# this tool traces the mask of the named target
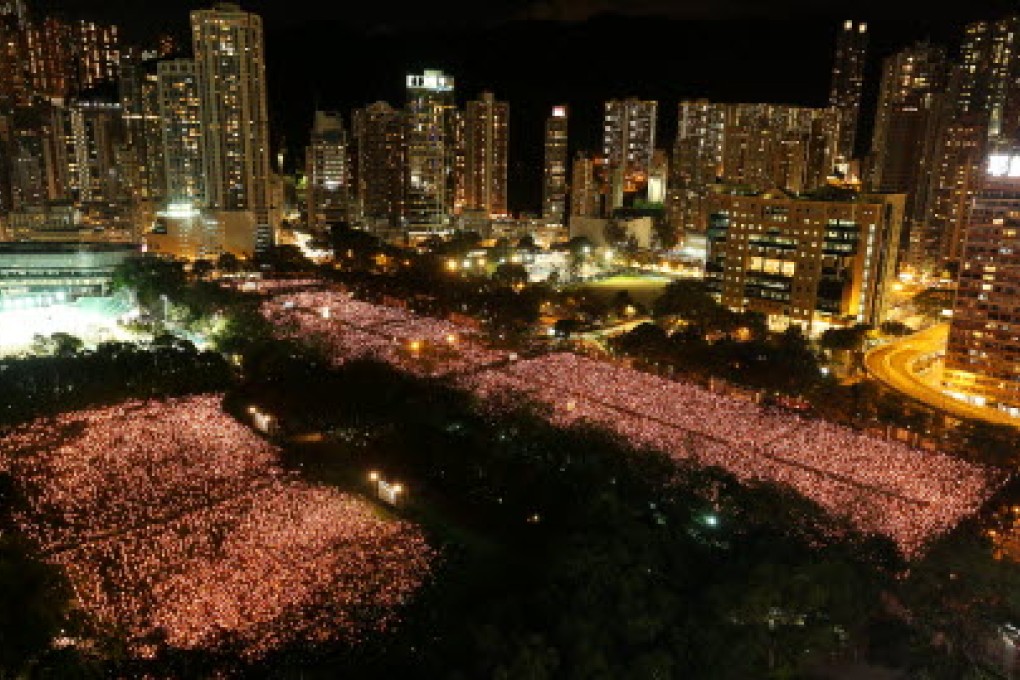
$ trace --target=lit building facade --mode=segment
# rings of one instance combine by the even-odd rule
[[[306,153],[307,171],[307,208],[308,224],[311,229],[321,229],[332,223],[350,221],[351,177],[348,138],[340,113],[316,111],[312,130],[311,141]]]
[[[859,323],[878,324],[884,316],[886,286],[894,281],[899,237],[905,200],[903,195],[859,195],[845,190],[823,190],[814,196],[792,197],[782,192],[753,194],[731,189],[714,192],[709,201],[708,252],[705,279],[724,305],[732,309],[757,311],[765,315],[771,328],[779,331],[795,323],[812,335],[831,327]]]
[[[924,43],[920,43],[889,57],[884,61],[871,152],[872,156],[868,184],[872,191],[907,193],[907,226],[903,235],[905,248],[916,236],[918,223],[923,220],[927,197],[927,166],[931,157],[932,130],[939,95],[945,90],[947,79],[947,58],[944,48]]]
[[[405,169],[406,162],[404,140],[406,127],[403,113],[384,102],[377,102],[355,111],[353,117],[353,130],[356,150],[355,179],[357,206],[361,221],[370,229],[394,229],[400,226],[403,213]]]
[[[262,17],[244,11],[234,3],[219,3],[210,8],[191,12],[193,48],[201,96],[204,172],[208,207],[220,211],[250,211],[255,218],[257,250],[261,252],[272,246],[273,234],[270,219],[270,159],[268,113]]]
[[[113,203],[127,200],[127,184],[123,172],[123,154],[124,132],[121,106],[119,102],[96,97],[74,101],[70,109],[70,120],[75,160],[77,200],[81,203]]]
[[[944,387],[953,395],[975,403],[1003,408],[1014,415],[1020,415],[1020,155],[996,153],[990,156],[982,180],[982,185],[976,196],[966,230],[957,296],[955,301],[943,376]]]
[[[623,100],[609,100],[604,105],[603,143],[603,154],[613,168],[623,168],[625,174],[635,173],[644,175],[649,169],[655,148],[658,102],[630,98]]]
[[[566,106],[555,106],[546,121],[545,130],[543,186],[543,217],[550,222],[564,225],[567,213],[568,175],[569,150],[568,145],[568,114]]]
[[[607,215],[607,204],[609,181],[609,164],[606,158],[598,156],[594,157],[579,153],[574,161],[571,176],[570,217],[599,218]]]
[[[868,38],[867,23],[848,20],[842,24],[837,37],[836,50],[829,99],[829,106],[839,111],[839,139],[837,150],[839,163],[847,163],[853,157],[859,120],[862,97]]]
[[[451,129],[455,123],[454,78],[436,70],[427,70],[421,75],[409,75],[406,79],[406,100],[404,142],[406,154],[402,223],[411,231],[433,231],[443,229],[447,225],[449,208],[453,203],[453,183],[452,179],[456,145],[452,138]]]
[[[117,26],[82,20],[75,23],[73,29],[73,46],[77,56],[77,86],[79,90],[88,90],[103,84],[116,82],[119,74],[120,50],[119,31]]]
[[[159,116],[162,132],[163,179],[165,183],[165,201],[168,205],[199,207],[205,206],[207,196],[203,112],[198,70],[194,61],[189,59],[159,61],[157,68],[157,92]]]
[[[671,225],[679,233],[691,232],[704,233],[707,219],[707,200],[711,187],[722,174],[725,106],[704,100],[681,101],[678,106],[678,122],[676,139],[674,143],[669,192],[670,196],[668,208]]]
[[[491,218],[508,216],[507,188],[508,184],[509,106],[506,102],[497,101],[492,93],[486,91],[476,100],[468,102],[465,120],[465,209],[486,214]]]

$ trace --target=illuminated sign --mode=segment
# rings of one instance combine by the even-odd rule
[[[555,106],[552,112],[552,116],[558,118],[565,118],[567,114],[566,111],[566,107],[562,106]]]
[[[995,177],[999,177],[1020,178],[1020,155],[994,154],[989,156],[987,168],[988,175]]]

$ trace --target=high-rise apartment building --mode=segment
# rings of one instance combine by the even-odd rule
[[[73,46],[76,51],[78,68],[77,81],[78,90],[88,90],[103,84],[116,82],[119,74],[120,46],[118,26],[106,25],[91,21],[82,20],[75,23],[73,27]]]
[[[97,96],[75,100],[70,107],[70,121],[75,160],[77,199],[80,203],[110,204],[127,200],[127,183],[124,175],[121,151],[124,140],[124,129],[120,102]]]
[[[405,170],[406,159],[404,142],[406,126],[403,113],[384,102],[377,102],[354,112],[352,125],[355,142],[355,181],[358,209],[362,220],[370,229],[386,229],[400,227],[403,213]]]
[[[670,196],[668,208],[671,225],[678,233],[689,232],[705,233],[707,217],[707,200],[711,186],[722,174],[725,106],[703,100],[679,102],[677,134],[674,145],[669,192]]]
[[[244,11],[235,3],[219,3],[210,8],[191,12],[193,50],[201,97],[207,206],[218,211],[249,211],[256,223],[255,246],[258,253],[271,246],[273,235],[270,219],[270,152],[263,27],[261,17]]]
[[[1020,17],[1014,16],[994,21],[981,21],[970,24],[965,29],[958,64],[953,67],[945,93],[938,102],[929,131],[928,159],[919,216],[910,243],[910,262],[918,270],[934,273],[958,266],[968,208],[983,175],[984,158],[1002,142],[1009,144],[1020,134]]]
[[[312,128],[311,139],[306,155],[307,169],[307,210],[308,224],[311,229],[322,229],[332,222],[349,222],[351,203],[351,175],[348,138],[340,113],[316,111]]]
[[[956,396],[975,403],[998,407],[1020,416],[1020,154],[992,153],[983,171],[982,186],[976,195],[966,231],[958,288],[947,349],[943,379],[945,388]]]
[[[846,164],[854,155],[862,96],[868,37],[867,23],[847,20],[842,25],[837,37],[835,58],[833,67],[829,101],[829,106],[839,111],[839,139],[837,150],[839,161]]]
[[[603,142],[603,153],[612,167],[624,169],[625,174],[646,174],[649,168],[655,148],[657,119],[657,102],[631,98],[623,100],[612,100],[605,102],[604,109]]]
[[[933,137],[931,133],[935,110],[940,94],[945,91],[947,79],[947,60],[944,48],[924,43],[919,43],[887,58],[884,62],[872,146],[872,165],[868,184],[872,191],[902,193],[907,193],[907,237],[924,214],[926,194],[925,187],[926,166]]]
[[[451,129],[454,124],[454,78],[435,70],[426,70],[422,75],[407,75],[404,143],[406,148],[406,177],[402,219],[407,228],[416,231],[432,231],[444,228],[448,221],[449,206],[453,204],[452,167],[456,145],[452,137]]]
[[[17,8],[11,5],[6,12],[0,5],[0,110],[9,110],[17,106],[26,106],[30,104],[32,87],[30,68],[30,58],[28,36],[25,22],[17,13]]]
[[[793,197],[783,192],[751,193],[734,187],[714,192],[709,199],[708,253],[706,280],[727,308],[761,312],[775,331],[796,323],[812,334],[849,323],[879,324],[884,315],[886,286],[894,280],[904,201],[903,195],[860,195],[848,190],[824,189],[813,195]]]
[[[163,181],[166,203],[181,210],[201,208],[207,204],[204,121],[201,90],[197,65],[194,60],[188,59],[161,60],[157,65],[157,93],[159,117],[162,134]]]
[[[722,175],[730,183],[745,185],[755,191],[764,191],[778,188],[793,193],[803,193],[825,185],[837,160],[839,114],[837,110],[765,104],[731,104],[724,107],[722,158]]]
[[[568,145],[568,115],[566,106],[555,106],[546,121],[545,130],[543,183],[543,217],[547,220],[563,225],[567,217],[568,171],[569,154]]]
[[[465,209],[472,211],[478,211],[492,217],[502,217],[508,215],[507,187],[508,181],[509,113],[509,105],[505,102],[497,101],[491,92],[485,92],[476,100],[468,102],[465,120]]]
[[[75,32],[71,24],[57,17],[47,17],[38,24],[33,26],[30,31],[30,47],[35,65],[35,90],[38,95],[48,98],[61,98],[78,91],[79,76],[77,64],[77,50],[75,46]]]
[[[129,66],[122,63],[121,82],[121,97],[129,143],[134,153],[139,168],[135,195],[143,202],[155,204],[163,200],[166,186],[163,130],[160,108],[158,61],[133,61]]]
[[[597,218],[606,216],[608,199],[610,166],[606,158],[579,153],[574,161],[571,176],[570,216],[575,217]]]

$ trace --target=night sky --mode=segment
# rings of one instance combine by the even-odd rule
[[[571,145],[576,150],[598,147],[600,102],[607,97],[638,96],[660,100],[660,147],[670,147],[675,125],[675,104],[681,98],[704,97],[720,101],[763,101],[810,105],[825,105],[836,30],[842,18],[866,19],[870,22],[872,47],[866,93],[868,111],[873,107],[880,58],[911,42],[926,39],[947,45],[954,55],[964,22],[995,18],[1020,10],[1015,2],[957,2],[948,12],[936,10],[930,3],[864,0],[854,3],[852,16],[847,6],[815,0],[690,0],[544,0],[536,2],[505,0],[435,0],[412,3],[384,0],[301,3],[282,0],[247,0],[242,6],[265,16],[274,141],[290,150],[288,166],[298,162],[314,105],[344,112],[379,99],[402,104],[404,74],[427,67],[442,68],[456,76],[458,100],[464,101],[486,88],[511,103],[511,209],[532,210],[539,208],[543,120],[552,104],[567,103],[571,108]],[[130,0],[29,0],[34,15],[54,12],[120,23],[128,40],[143,42],[162,30],[187,37],[187,10],[209,5],[203,1],[141,2]],[[861,149],[865,148],[870,120],[866,120]]]

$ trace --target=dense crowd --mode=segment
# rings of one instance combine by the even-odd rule
[[[347,293],[322,291],[278,296],[263,304],[263,314],[282,334],[303,339],[315,339],[322,343],[337,365],[351,360],[367,358],[382,360],[419,375],[446,375],[499,363],[505,359],[505,353],[487,349],[479,345],[468,329],[448,321],[420,316],[400,308],[373,304],[357,300]]]
[[[470,376],[466,382],[484,396],[520,392],[552,409],[553,418],[563,423],[589,420],[618,433],[637,444],[657,448],[675,457],[725,469],[739,478],[786,483],[837,516],[848,516],[859,530],[890,536],[906,554],[914,554],[929,540],[951,528],[981,506],[998,480],[990,471],[944,454],[918,451],[903,444],[869,437],[844,427],[716,394],[706,389],[571,354],[553,354]]]
[[[167,644],[182,649],[214,649],[229,642],[248,656],[259,656],[295,641],[356,640],[369,631],[385,629],[395,621],[396,609],[422,584],[434,556],[419,530],[408,523],[380,519],[367,502],[333,489],[306,484],[284,472],[277,464],[277,450],[220,411],[218,396],[209,396],[157,402],[133,402],[111,407],[70,413],[17,428],[0,440],[0,465],[10,472],[25,499],[14,518],[50,560],[65,567],[79,604],[98,624],[126,630],[136,654],[151,653],[153,636],[164,636]]]
[[[955,526],[962,518],[976,511],[1001,479],[988,470],[943,454],[922,452],[901,444],[863,435],[851,429],[714,393],[701,387],[570,354],[554,354],[527,361],[511,362],[508,355],[481,347],[467,331],[449,322],[416,316],[406,310],[357,301],[345,293],[309,292],[273,298],[262,311],[276,325],[295,335],[319,337],[337,363],[370,356],[419,374],[452,376],[483,397],[501,397],[517,391],[550,408],[554,420],[565,424],[585,420],[604,426],[636,444],[661,450],[675,457],[722,468],[742,479],[785,483],[834,514],[850,518],[859,530],[889,536],[908,554],[916,553],[927,541]],[[444,347],[445,352],[410,351],[420,347]]]

